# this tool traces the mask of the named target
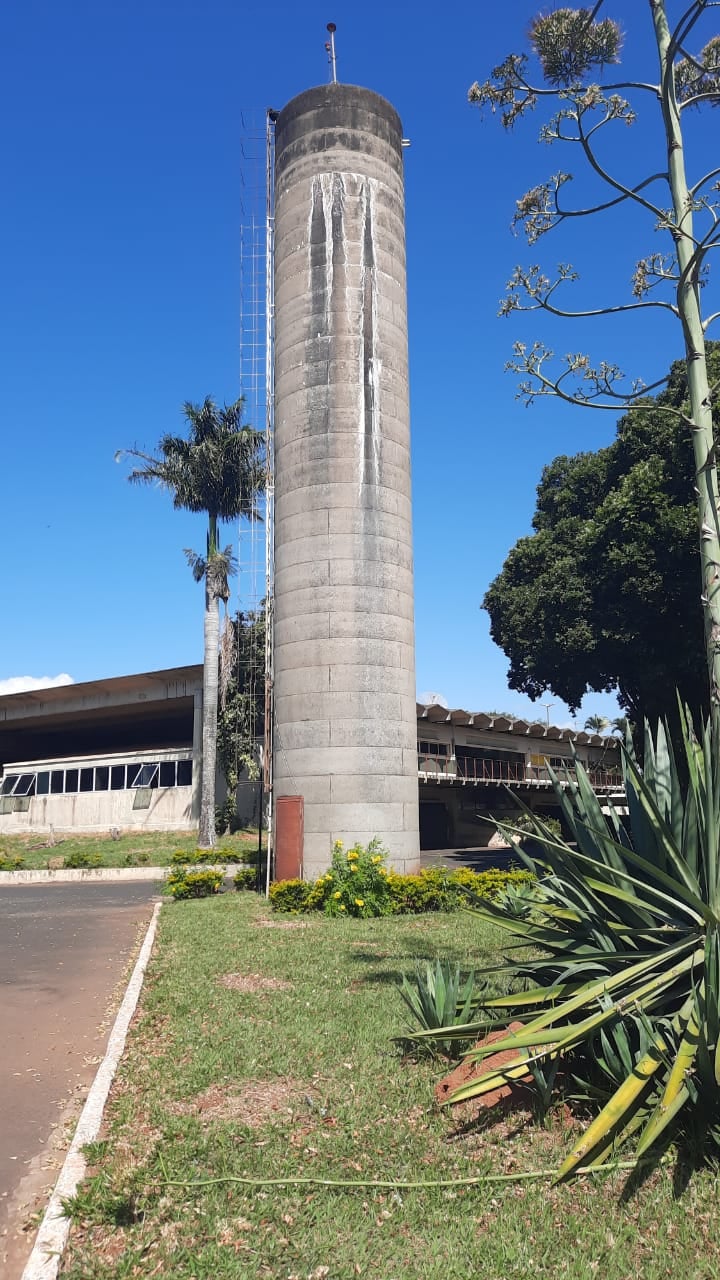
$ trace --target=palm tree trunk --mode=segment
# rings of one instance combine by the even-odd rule
[[[215,587],[214,575],[206,573],[205,588],[202,734],[202,769],[199,832],[199,848],[212,849],[216,842],[215,823],[218,685],[219,600]],[[208,541],[208,563],[216,548],[216,537],[215,520],[211,517]]]

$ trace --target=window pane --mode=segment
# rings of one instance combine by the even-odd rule
[[[93,790],[93,767],[87,767],[80,770],[80,792],[89,792]]]
[[[159,773],[159,784],[161,788],[174,787],[176,782],[176,765],[174,761],[168,762],[161,762]]]
[[[50,788],[52,794],[58,794],[63,792],[64,788],[64,772],[61,770],[54,770],[50,776]]]
[[[29,773],[20,776],[17,783],[14,791],[14,795],[19,796],[28,796],[35,793],[35,773]]]
[[[127,767],[127,787],[129,788],[137,786],[140,773],[142,769],[142,765],[134,764],[129,764]]]
[[[109,766],[99,766],[95,768],[95,776],[94,789],[97,791],[107,791],[109,786]]]
[[[192,783],[192,760],[183,760],[177,762],[177,786],[190,786]]]
[[[111,779],[110,786],[112,790],[120,790],[125,788],[125,765],[116,765],[111,767]]]
[[[149,763],[138,766],[135,775],[135,781],[129,785],[143,787],[157,787],[158,767],[157,763]]]
[[[69,769],[65,771],[65,793],[75,793],[78,791],[79,775],[79,769]]]
[[[46,795],[49,791],[49,786],[50,776],[49,772],[39,772],[36,777],[36,794],[41,795]]]
[[[8,775],[3,779],[2,786],[2,790],[0,794],[5,795],[10,795],[16,782],[17,782],[19,775]]]

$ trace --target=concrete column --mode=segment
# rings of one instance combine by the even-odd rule
[[[275,796],[302,794],[305,807],[304,874],[310,879],[328,866],[333,842],[381,838],[398,870],[417,869],[419,856],[403,167],[400,121],[393,107],[373,92],[349,85],[331,84],[302,93],[281,111],[276,124],[275,379]]]

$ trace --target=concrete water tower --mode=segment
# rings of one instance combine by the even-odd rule
[[[419,854],[403,158],[401,121],[389,102],[368,89],[334,82],[302,93],[277,114],[275,126],[274,404],[275,460],[274,797],[304,798],[303,873],[309,879],[328,867],[334,839],[349,843],[381,837],[397,870],[417,869]]]

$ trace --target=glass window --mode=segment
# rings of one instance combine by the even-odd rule
[[[87,767],[80,770],[80,784],[79,788],[81,792],[91,792],[93,789],[93,767]]]
[[[176,784],[176,763],[172,761],[160,763],[159,776],[159,784],[161,788],[174,787]]]
[[[3,780],[0,794],[4,795],[8,795],[12,793],[14,786],[18,779],[19,775],[7,775]]]
[[[65,793],[75,793],[78,791],[79,777],[79,771],[76,767],[75,769],[69,769],[65,771],[65,785],[64,789]]]
[[[47,772],[41,772],[36,775],[36,794],[41,795],[46,795],[49,791],[50,774]]]
[[[94,790],[99,791],[107,791],[109,788],[109,766],[99,766],[95,768]]]
[[[120,790],[125,788],[125,765],[115,765],[111,767],[110,790]]]
[[[51,772],[50,779],[50,784],[51,794],[58,794],[63,792],[64,788],[64,771],[60,770],[55,770]]]
[[[158,765],[155,763],[137,764],[128,765],[128,787],[144,787],[157,786]]]
[[[192,760],[182,760],[177,762],[177,786],[188,786],[192,785]]]
[[[13,794],[17,796],[27,796],[34,795],[35,791],[35,773],[29,773],[20,776],[15,787]]]

